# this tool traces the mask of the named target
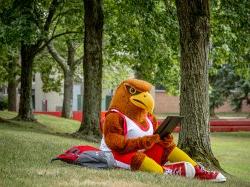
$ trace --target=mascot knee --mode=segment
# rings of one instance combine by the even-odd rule
[[[146,155],[144,153],[138,152],[132,157],[131,161],[131,165],[130,163],[131,170],[137,171],[135,170],[140,170],[140,168],[142,164],[144,159],[145,159]]]

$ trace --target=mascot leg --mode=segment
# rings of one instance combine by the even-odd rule
[[[163,173],[163,168],[154,160],[150,158],[143,153],[142,152],[138,152],[132,157],[131,162],[131,169],[133,170],[137,170],[149,172],[159,173]]]
[[[207,171],[203,166],[199,165],[193,160],[183,151],[177,147],[175,147],[170,153],[168,156],[168,160],[171,162],[176,162],[183,161],[188,162],[193,165],[193,166],[195,170],[195,177],[202,180],[207,180],[217,182],[224,182],[226,181],[226,177],[221,174],[220,172],[214,171]]]
[[[146,156],[145,157],[142,162],[142,163],[139,168],[139,170],[149,172],[158,173],[162,174],[163,173],[163,169],[162,166],[161,166],[156,162],[152,159]]]
[[[175,147],[170,153],[168,156],[168,160],[171,162],[176,162],[185,161],[191,163],[194,167],[197,166],[197,163],[193,160],[183,151],[177,147]]]
[[[164,152],[164,150],[161,146],[157,145],[156,145],[151,149],[146,151],[146,154],[141,152],[137,152],[132,158],[131,161],[131,169],[133,170],[137,170],[162,174],[183,176],[193,178],[195,174],[195,172],[194,168],[190,163],[186,162],[182,162],[174,163],[162,166],[161,165],[161,161],[164,156],[164,154],[158,154],[156,153]],[[150,154],[153,153],[155,154]]]

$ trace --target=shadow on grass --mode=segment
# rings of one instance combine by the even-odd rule
[[[83,135],[77,131],[72,133],[66,133],[56,132],[54,129],[47,126],[37,121],[25,121],[15,120],[15,118],[11,119],[5,119],[0,117],[0,126],[3,126],[15,128],[15,129],[12,130],[21,131],[26,131],[35,132],[43,134],[47,134],[54,135],[62,137],[72,138],[76,139],[83,140],[94,143],[98,143],[100,142],[100,138],[99,137],[95,137],[88,135]]]

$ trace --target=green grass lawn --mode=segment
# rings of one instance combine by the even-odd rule
[[[181,177],[176,177],[140,172],[134,172],[116,169],[110,170],[98,170],[90,169],[68,164],[58,161],[50,163],[50,159],[61,153],[73,145],[90,145],[97,146],[99,145],[62,135],[61,133],[71,133],[75,131],[79,128],[80,123],[76,121],[59,118],[43,115],[37,115],[38,123],[26,123],[13,121],[9,123],[0,122],[0,186],[55,186],[112,186],[116,187],[129,186],[221,186],[250,186],[250,161],[249,157],[250,153],[250,133],[215,133],[211,134],[212,146],[214,153],[219,160],[223,168],[235,177],[228,177],[228,182],[221,184],[188,179]],[[5,118],[11,118],[15,116],[15,113],[5,112],[0,112],[0,117]]]

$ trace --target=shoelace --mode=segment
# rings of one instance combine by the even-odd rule
[[[181,175],[181,168],[177,169],[173,169],[175,170],[170,169],[166,169],[165,172],[166,174],[177,175]]]
[[[204,173],[205,174],[213,175],[217,173],[214,171],[209,171],[204,168],[205,167],[199,164],[200,168]]]

